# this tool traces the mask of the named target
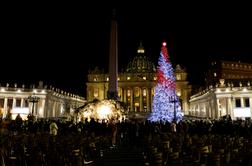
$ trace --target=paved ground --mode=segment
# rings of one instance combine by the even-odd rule
[[[101,160],[98,162],[93,165],[113,166],[144,166],[144,162],[143,157],[141,150],[135,148],[125,147],[114,147],[116,148],[112,148],[103,152],[103,156]]]

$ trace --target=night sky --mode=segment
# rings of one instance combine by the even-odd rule
[[[108,66],[110,22],[112,11],[112,7],[93,6],[71,5],[66,4],[64,5],[53,5],[43,6],[37,5],[33,7],[19,6],[8,6],[2,16],[1,25],[1,83],[11,82],[12,83],[36,83],[40,80],[57,87],[80,95],[85,96],[86,92],[86,82],[88,70],[98,66],[106,71]],[[133,6],[125,9],[121,6],[116,6],[118,23],[119,53],[119,72],[135,55],[140,41],[142,41],[148,56],[157,64],[158,59],[162,42],[166,40],[172,64],[180,64],[187,69],[189,76],[189,80],[191,84],[202,84],[205,70],[210,57],[214,58],[230,60],[240,60],[244,62],[252,62],[252,32],[251,19],[249,10],[242,8],[238,9],[234,5],[232,8],[224,7],[207,6],[199,7],[195,6],[191,7],[174,7],[171,5],[165,5],[159,4],[155,7]]]

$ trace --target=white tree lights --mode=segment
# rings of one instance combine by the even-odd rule
[[[162,46],[160,55],[158,63],[157,78],[157,83],[155,88],[155,92],[153,100],[153,105],[152,112],[149,118],[150,121],[166,121],[170,122],[175,121],[177,122],[181,120],[183,116],[179,100],[179,98],[176,93],[176,89],[174,72],[171,64],[169,58],[168,51],[166,47],[166,43],[164,42]]]

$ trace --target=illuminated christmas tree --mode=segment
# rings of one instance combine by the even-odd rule
[[[149,118],[150,121],[154,121],[155,122],[160,121],[164,122],[166,121],[170,122],[174,121],[178,122],[178,121],[182,120],[183,115],[180,104],[179,99],[179,98],[176,93],[176,89],[175,78],[173,68],[169,58],[168,52],[165,41],[162,45],[161,51],[158,63],[157,76],[157,84],[156,84],[154,97],[153,99],[152,112]]]

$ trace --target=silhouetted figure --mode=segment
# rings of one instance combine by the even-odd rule
[[[16,128],[19,133],[22,129],[22,125],[23,123],[22,116],[21,118],[20,114],[18,114],[15,119],[16,127]]]

